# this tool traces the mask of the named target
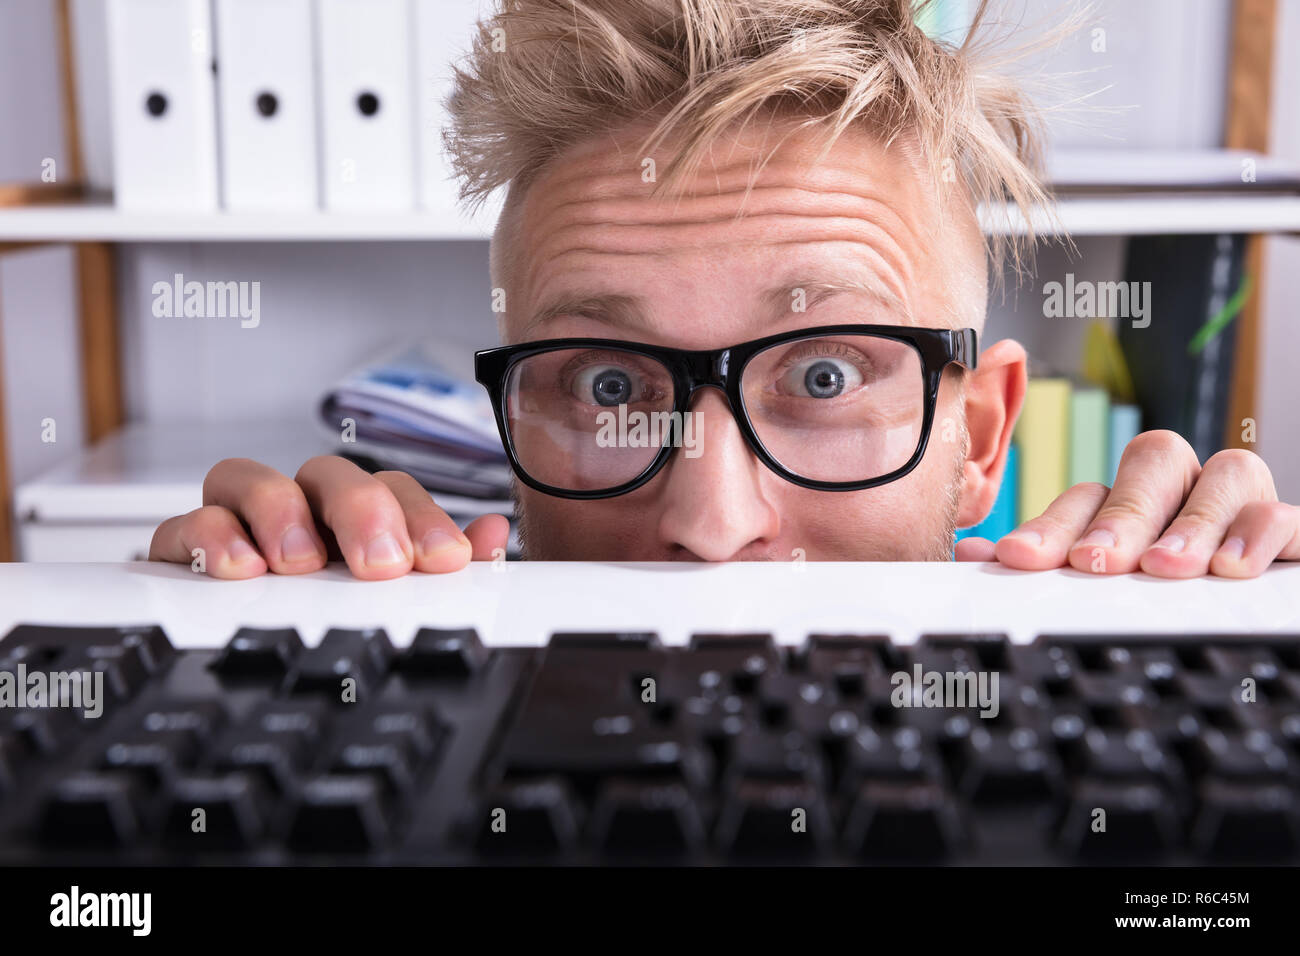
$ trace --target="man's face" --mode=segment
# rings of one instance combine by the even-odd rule
[[[526,191],[499,238],[497,282],[508,290],[503,332],[508,343],[577,336],[614,338],[689,349],[719,348],[783,331],[823,325],[866,323],[948,328],[982,327],[986,293],[983,248],[970,208],[961,201],[941,204],[926,172],[905,147],[886,149],[864,133],[848,132],[820,159],[816,139],[784,129],[786,139],[755,176],[773,141],[738,135],[717,146],[681,195],[655,194],[637,150],[643,129],[581,144],[551,163]],[[748,448],[719,390],[703,388],[694,398],[700,455],[689,457],[680,448],[650,483],[611,500],[574,501],[519,488],[525,551],[538,560],[789,560],[800,554],[811,560],[932,560],[948,558],[963,481],[966,439],[962,386],[957,368],[950,367],[943,380],[927,452],[917,469],[891,484],[854,493],[802,489],[766,468]]]

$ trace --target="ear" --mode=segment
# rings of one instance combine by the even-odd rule
[[[992,509],[1000,487],[1013,431],[1024,401],[1027,388],[1027,355],[1020,343],[1002,339],[981,354],[976,371],[970,374],[965,391],[965,412],[970,445],[963,469],[963,482],[958,517],[958,527],[970,527],[982,521]]]

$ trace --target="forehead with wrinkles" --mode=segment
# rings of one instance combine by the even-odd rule
[[[778,144],[770,128],[757,134],[745,132],[721,138],[695,174],[667,189],[645,181],[640,128],[585,141],[556,158],[518,195],[512,196],[493,241],[494,283],[509,290],[503,334],[507,341],[548,337],[553,318],[573,315],[626,330],[628,338],[682,340],[677,305],[711,306],[712,325],[691,324],[699,347],[716,346],[721,339],[759,336],[792,319],[788,289],[806,288],[810,305],[845,293],[867,304],[862,321],[941,327],[982,327],[986,293],[985,250],[969,201],[960,193],[944,202],[944,186],[937,187],[905,140],[887,148],[861,130],[848,130],[828,149],[812,136],[787,129]],[[577,334],[573,326],[553,334]],[[584,325],[583,335],[601,331]]]

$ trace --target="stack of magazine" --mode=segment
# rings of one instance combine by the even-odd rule
[[[350,374],[324,396],[319,409],[320,420],[337,445],[338,453],[371,471],[398,470],[410,474],[431,492],[436,502],[452,516],[468,518],[490,513],[512,514],[509,467],[486,392],[467,375],[452,370],[460,364],[449,358],[449,348],[431,339],[400,348]]]

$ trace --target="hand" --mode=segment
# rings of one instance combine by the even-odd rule
[[[203,481],[203,506],[187,514],[166,519],[155,532],[148,559],[192,565],[195,549],[202,548],[206,573],[220,579],[252,578],[269,570],[278,574],[297,574],[320,570],[328,560],[345,560],[354,576],[371,581],[398,577],[412,570],[441,573],[463,569],[471,560],[491,560],[495,548],[504,548],[510,531],[507,519],[499,515],[480,516],[462,532],[412,476],[391,470],[372,475],[342,457],[320,456],[307,461],[292,480],[272,468],[247,459],[227,459],[214,466]]]
[[[1141,570],[1158,577],[1183,578],[1212,574],[1223,577],[1244,578],[1259,576],[1274,560],[1300,560],[1300,507],[1279,502],[1270,471],[1258,455],[1239,449],[1221,451],[1200,465],[1192,448],[1181,436],[1169,431],[1151,431],[1137,436],[1124,451],[1112,489],[1097,483],[1078,484],[1061,494],[1044,512],[995,543],[981,538],[967,538],[957,544],[958,561],[996,560],[1012,568],[1038,570],[1068,566],[1091,573],[1126,573]]]

